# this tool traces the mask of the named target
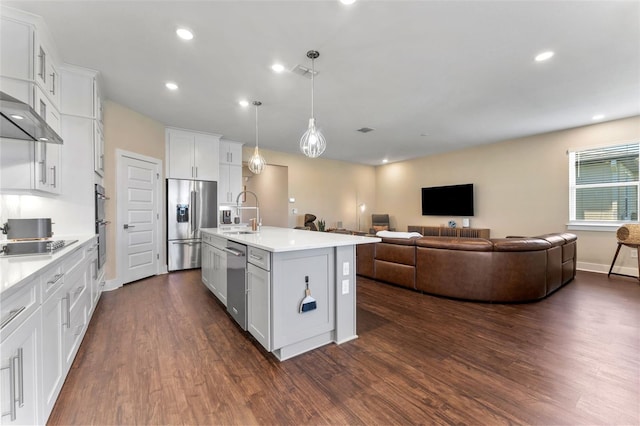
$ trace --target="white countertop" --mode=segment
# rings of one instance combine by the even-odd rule
[[[95,237],[94,235],[70,236],[60,236],[56,235],[56,240],[79,240],[51,255],[35,255],[8,257],[0,257],[0,293],[3,297],[7,297],[11,293],[22,283],[27,281],[38,273],[46,268],[54,262],[62,258]]]
[[[352,245],[380,242],[382,238],[374,237],[358,236],[334,233],[302,230],[264,226],[258,232],[243,234],[236,234],[232,233],[242,229],[234,228],[203,228],[201,231],[233,241],[272,252],[283,252]]]

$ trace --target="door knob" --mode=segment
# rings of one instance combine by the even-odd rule
[[[127,224],[124,224],[124,229],[134,228],[135,226]]]

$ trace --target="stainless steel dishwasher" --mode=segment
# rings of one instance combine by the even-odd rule
[[[224,250],[227,254],[227,310],[244,331],[247,329],[247,290],[246,279],[247,259],[246,255],[247,251],[247,246],[227,240],[226,248]]]

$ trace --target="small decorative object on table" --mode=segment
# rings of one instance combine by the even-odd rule
[[[324,220],[322,219],[321,218],[318,222],[318,229],[320,232],[324,232],[325,230],[325,224],[326,224]]]
[[[451,228],[456,228],[456,222],[454,220],[450,220],[448,223],[448,226]]]

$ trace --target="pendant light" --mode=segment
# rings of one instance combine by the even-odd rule
[[[308,130],[303,135],[300,140],[300,149],[305,156],[312,158],[319,157],[325,151],[326,145],[326,141],[321,132],[317,129],[314,114],[314,79],[315,71],[314,62],[319,56],[319,52],[313,50],[307,51],[307,57],[312,60],[312,70],[311,77],[312,83],[311,106],[311,117],[308,126]]]
[[[253,105],[255,106],[256,140],[256,144],[255,149],[253,154],[250,158],[248,163],[248,167],[251,172],[255,174],[260,174],[264,169],[266,165],[266,162],[263,156],[259,153],[259,149],[258,145],[259,141],[258,132],[258,108],[262,103],[259,101],[253,101]]]

